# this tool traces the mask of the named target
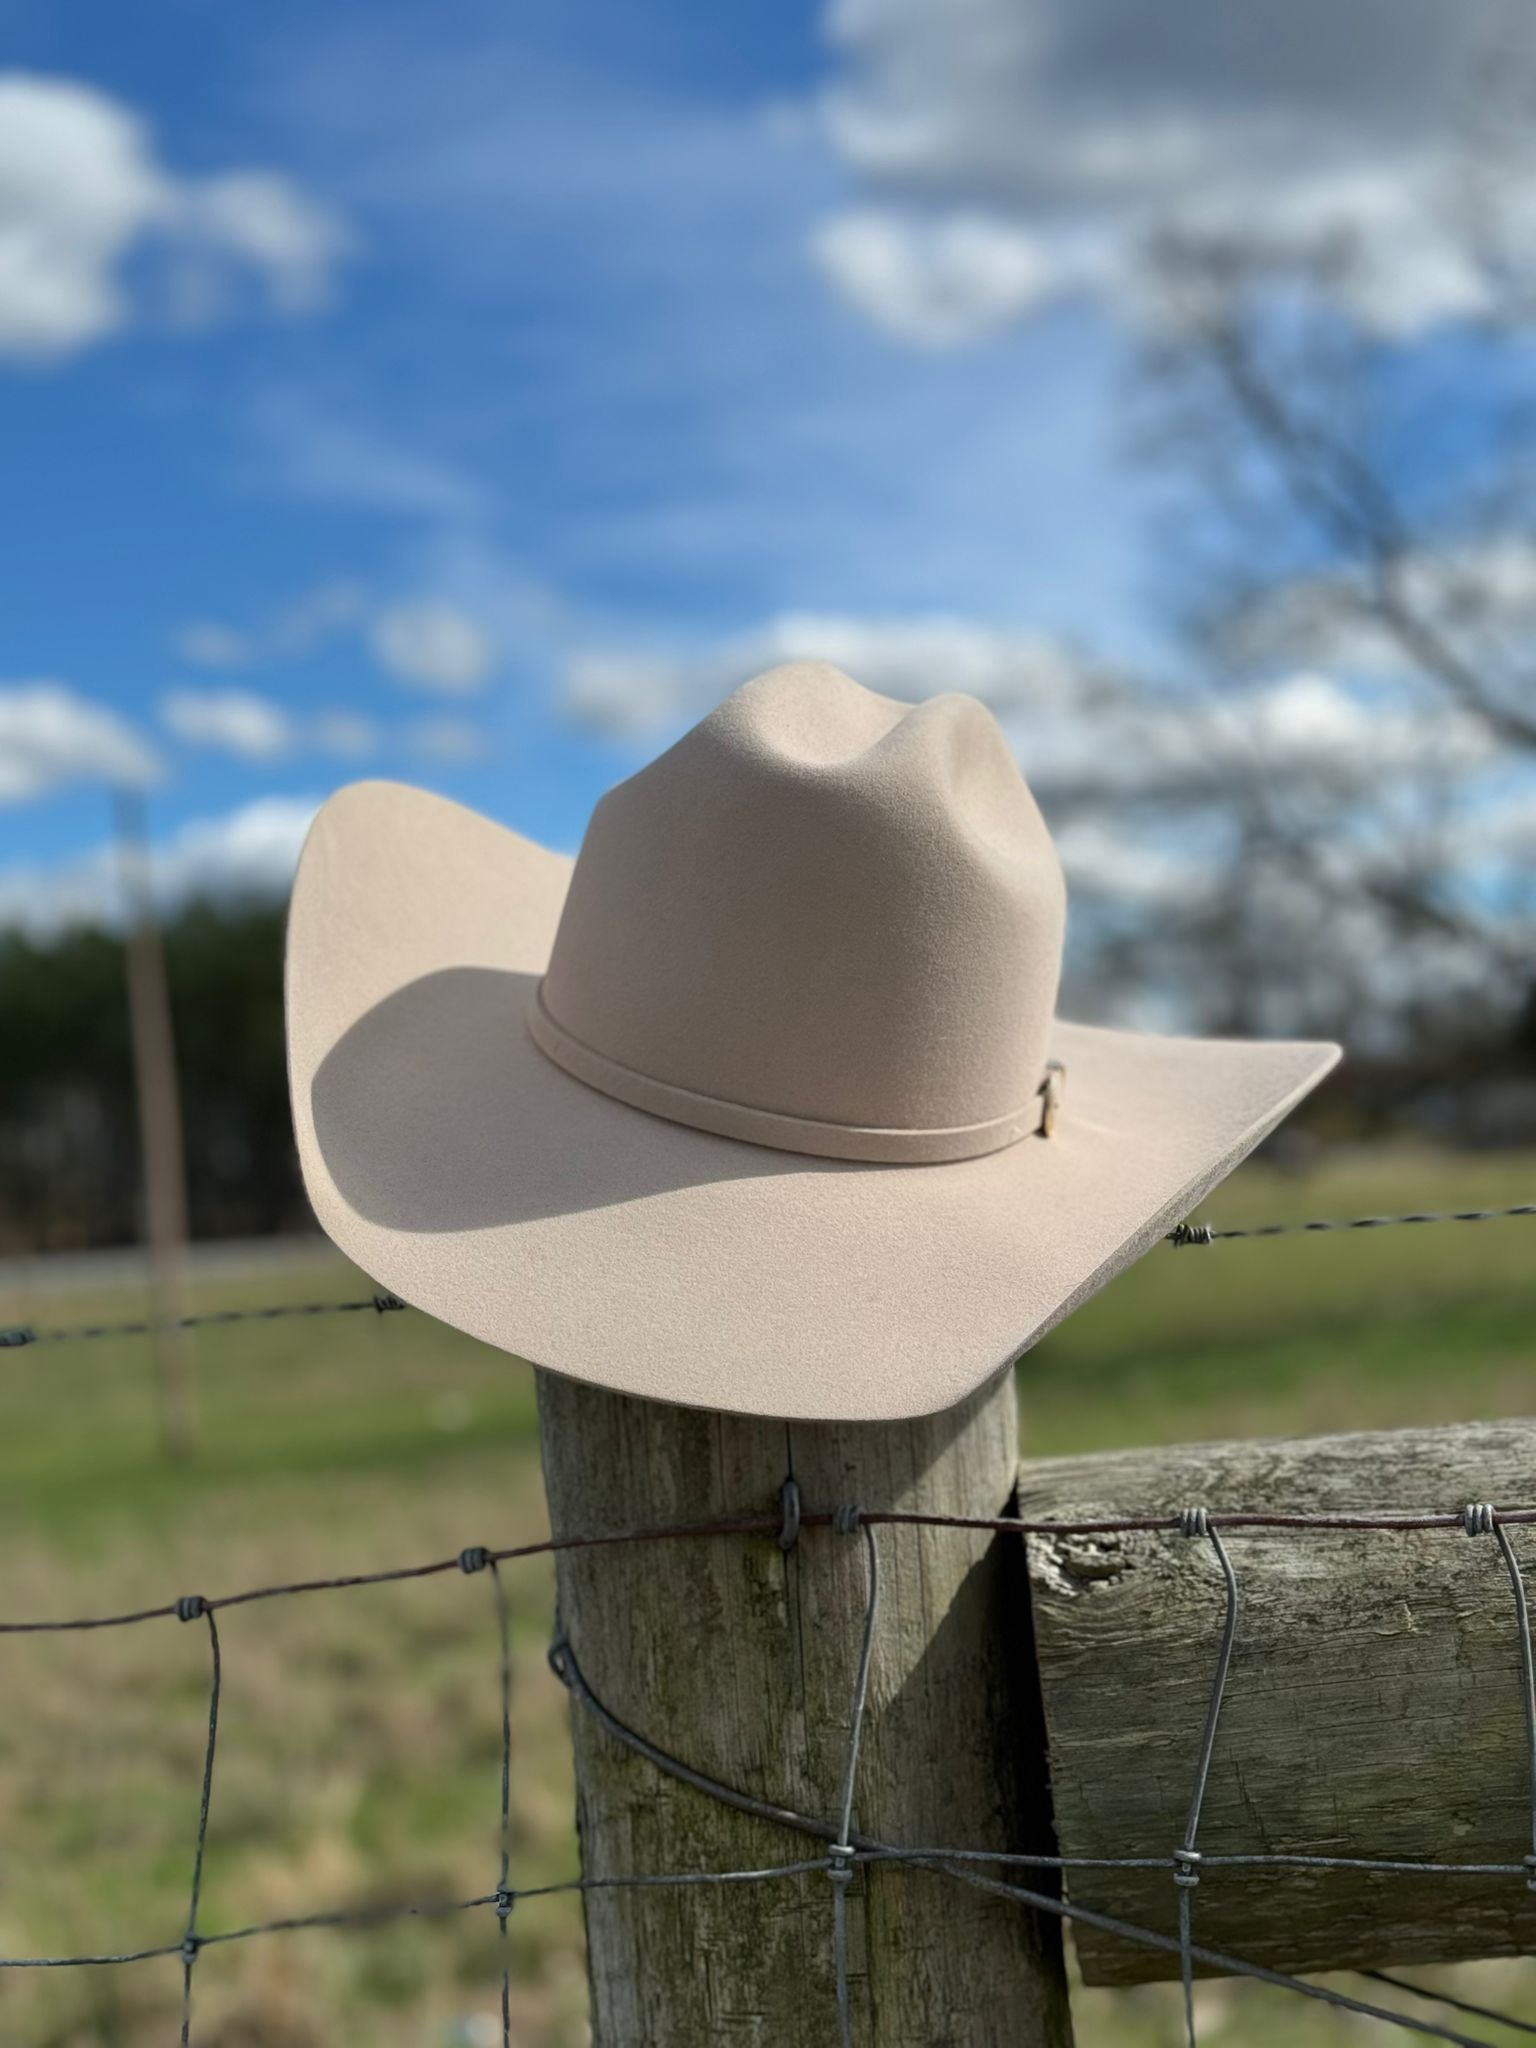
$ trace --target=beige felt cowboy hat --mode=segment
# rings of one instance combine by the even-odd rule
[[[287,953],[288,1054],[299,1157],[317,1216],[333,1240],[374,1278],[444,1321],[553,1370],[644,1397],[786,1418],[888,1419],[932,1412],[961,1400],[1148,1248],[1263,1138],[1337,1060],[1332,1045],[1167,1038],[1072,1025],[1054,1017],[1065,919],[1065,886],[1047,831],[997,723],[977,700],[946,694],[914,707],[868,692],[830,666],[797,662],[750,681],[663,755],[601,800],[575,863],[445,799],[386,782],[345,787],[318,814],[295,880]]]

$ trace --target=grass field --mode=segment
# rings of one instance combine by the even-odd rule
[[[171,1469],[157,1455],[148,1347],[136,1339],[0,1352],[0,1533],[5,1564],[2,1618],[101,1612],[309,1574],[337,1574],[535,1538],[545,1526],[529,1371],[416,1315],[368,1315],[214,1328],[197,1342],[203,1449],[190,1467]],[[1536,1224],[1517,1222],[1156,1251],[1022,1363],[1026,1442],[1032,1453],[1536,1412]],[[493,1608],[486,1580],[452,1576],[274,1602],[223,1615],[225,1698],[202,1924],[210,1930],[337,1906],[468,1895],[495,1885],[500,1744]],[[127,1630],[0,1643],[0,1955],[113,1950],[176,1940],[184,1917],[206,1706],[207,1632],[167,1621]],[[198,1967],[198,2048],[490,2048],[499,2038],[495,1921],[482,1914],[365,1932],[285,1934],[207,1951]],[[1236,1220],[1531,1200],[1536,1158],[1399,1154],[1340,1158],[1303,1178],[1246,1168],[1204,1214]],[[528,1886],[575,1870],[563,1695],[542,1666],[551,1608],[548,1571],[533,1564],[508,1571],[515,1612],[515,1882]],[[157,2048],[176,2039],[180,1967],[170,1959],[121,1968],[0,1973],[2,2048]],[[512,1919],[515,2037],[530,2048],[566,2048],[585,2039],[580,1913],[568,1899],[521,1905]],[[1319,2014],[1277,1994],[1215,1983],[1201,1988],[1203,2044],[1357,2043],[1369,2027]],[[1161,1989],[1078,1998],[1083,2048],[1161,2048],[1180,2039],[1176,1998]],[[197,1306],[348,1296],[360,1281],[341,1263],[202,1287]],[[134,1311],[129,1295],[57,1295],[42,1284],[0,1296],[0,1322],[69,1323]],[[1462,1992],[1536,2011],[1520,1965],[1456,1973]]]

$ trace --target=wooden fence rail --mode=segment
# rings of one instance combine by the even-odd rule
[[[1201,1821],[1196,1929],[1209,1945],[1293,1972],[1528,1953],[1536,1946],[1536,1901],[1523,1860],[1532,1853],[1532,1764],[1520,1622],[1505,1559],[1488,1526],[1472,1538],[1461,1525],[1418,1531],[1259,1528],[1225,1533],[1242,1604]],[[1210,1546],[1171,1534],[1125,1533],[1028,1539],[1029,1572],[1058,1836],[1064,1855],[1099,1858],[1174,1851],[1183,1832],[1225,1611],[1223,1578]],[[1223,1443],[1024,1464],[1019,1484],[1023,1515],[1068,1522],[1200,1507],[1312,1515],[1456,1512],[1462,1502],[1528,1506],[1536,1497],[1536,1422],[1509,1422],[1280,1442]],[[1166,1932],[1174,1929],[1176,1892],[1166,1871],[1084,1870],[1068,1890],[1102,1911]],[[1113,1985],[1174,1973],[1177,1960],[1082,1928],[1074,1936],[1086,1981]],[[1224,1854],[1323,1856],[1501,1867],[1497,1876],[1210,1864]],[[1511,1525],[1508,1542],[1536,1568],[1536,1528]]]

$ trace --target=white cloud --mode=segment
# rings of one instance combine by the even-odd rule
[[[1479,541],[1402,553],[1393,568],[1403,606],[1413,617],[1428,621],[1485,673],[1493,690],[1513,651],[1527,650],[1536,638],[1536,540],[1522,533],[1504,533]],[[1259,663],[1295,656],[1362,676],[1394,678],[1422,673],[1425,663],[1375,615],[1369,589],[1349,577],[1327,575],[1297,580],[1265,592],[1227,625],[1225,651],[1240,660]]]
[[[240,260],[265,279],[274,306],[283,313],[300,314],[320,309],[330,300],[334,268],[347,243],[338,223],[297,190],[289,180],[270,171],[250,170],[226,173],[180,187],[175,218],[176,229],[191,244]]]
[[[481,627],[463,611],[446,602],[422,601],[388,607],[376,616],[369,638],[377,660],[401,683],[446,694],[465,694],[477,690],[491,673],[496,661],[496,647]]]
[[[439,764],[456,765],[483,759],[488,749],[488,741],[483,729],[471,721],[447,718],[420,721],[409,733],[408,744],[412,752]]]
[[[1145,909],[1159,909],[1190,903],[1210,884],[1207,866],[1188,853],[1179,853],[1145,833],[1138,835],[1120,829],[1104,817],[1070,818],[1053,837],[1067,878],[1070,900],[1079,906],[1092,899]]]
[[[185,744],[210,748],[253,762],[271,761],[287,753],[295,742],[292,724],[285,709],[268,699],[243,690],[199,691],[184,689],[167,693],[160,702],[160,718],[168,730]]]
[[[1059,221],[893,206],[849,208],[828,218],[812,233],[811,254],[819,269],[852,305],[895,338],[932,348],[980,341],[1071,294],[1095,294],[1127,321],[1155,328],[1171,310],[1159,289],[1155,250],[1166,233],[1219,250],[1265,251],[1277,265],[1304,264],[1319,251],[1327,251],[1327,285],[1335,301],[1380,335],[1405,339],[1443,322],[1474,318],[1491,307],[1488,275],[1437,204],[1444,166],[1431,158],[1385,175],[1326,174],[1269,194],[1267,200],[1203,189],[1160,213],[1146,195],[1099,216]]]
[[[120,258],[162,215],[170,197],[140,124],[127,110],[88,88],[16,74],[0,75],[0,347],[19,353],[61,353],[109,333],[127,317],[116,271]]]
[[[612,734],[644,734],[704,711],[741,683],[772,666],[801,657],[829,661],[880,693],[913,701],[944,689],[978,695],[1002,715],[1021,707],[1061,703],[1086,689],[1088,672],[1066,649],[1044,636],[1016,629],[993,628],[945,615],[903,619],[869,619],[844,615],[784,614],[702,650],[687,654],[634,655],[591,652],[574,657],[568,665],[560,689],[565,710],[578,722]]]
[[[487,500],[483,488],[463,471],[371,427],[338,417],[336,411],[287,394],[271,395],[253,408],[249,423],[259,465],[279,478],[283,489],[316,501],[433,520],[474,520],[485,511]]]
[[[1058,293],[1064,284],[1059,256],[1023,225],[963,211],[930,220],[886,208],[855,208],[829,218],[815,232],[811,250],[819,266],[861,312],[894,335],[913,344],[940,348],[971,340],[1010,324]]]
[[[277,898],[288,890],[305,835],[319,803],[315,799],[266,797],[219,817],[190,821],[150,853],[150,884],[160,909],[168,911],[193,898]],[[117,926],[122,920],[121,878],[116,847],[108,842],[76,858],[50,865],[20,864],[0,869],[0,927],[46,938],[70,926],[86,922]]]
[[[230,171],[205,178],[179,177],[158,158],[150,128],[132,109],[99,90],[68,79],[15,71],[0,73],[0,353],[35,359],[61,358],[117,333],[143,308],[146,292],[128,284],[130,259],[151,258],[149,292],[157,274],[184,310],[206,318],[221,312],[231,283],[253,279],[278,312],[304,312],[323,302],[347,238],[338,220],[290,181],[269,170]]]
[[[269,626],[265,645],[272,655],[286,658],[306,656],[333,636],[359,626],[366,616],[366,599],[360,586],[348,579],[333,578],[312,587],[282,609]]]
[[[1085,288],[1103,293],[1122,313],[1147,314],[1140,264],[1150,236],[1166,228],[1293,249],[1330,237],[1342,250],[1336,289],[1360,319],[1394,335],[1475,313],[1486,304],[1486,280],[1468,250],[1454,183],[1472,72],[1502,26],[1498,0],[1470,0],[1452,10],[1433,0],[1254,0],[1235,16],[1230,0],[1182,0],[1178,8],[1149,9],[1138,0],[954,0],[832,0],[826,20],[843,65],[820,107],[824,133],[863,186],[861,199],[817,230],[812,254],[852,302],[896,335],[930,345],[964,341],[1028,314],[1054,295]]]
[[[1253,1027],[1278,1033],[1332,1029],[1362,988],[1380,1005],[1393,972],[1425,989],[1464,987],[1476,948],[1417,937],[1409,949],[1383,903],[1410,896],[1428,874],[1474,925],[1498,902],[1509,933],[1536,905],[1530,874],[1536,824],[1528,786],[1505,790],[1498,755],[1477,721],[1412,697],[1303,668],[1220,694],[1140,682],[1079,661],[1070,649],[1029,634],[955,618],[800,617],[777,618],[707,648],[637,657],[593,653],[570,663],[562,683],[567,713],[632,743],[662,741],[764,667],[797,656],[831,660],[864,684],[904,701],[958,689],[989,701],[1049,821],[1074,904],[1071,988],[1097,1015],[1158,1028],[1231,1027],[1233,989],[1215,970],[1244,956],[1297,961],[1296,974],[1255,983]],[[1136,1014],[1126,1013],[1126,958],[1146,942]],[[1225,951],[1210,938],[1213,917],[1240,934]]]
[[[1364,810],[1421,776],[1466,777],[1493,765],[1496,753],[1479,721],[1434,707],[1372,700],[1323,675],[1302,671],[1252,687],[1211,696],[1130,691],[1099,702],[1065,703],[1049,719],[1004,720],[1036,790],[1077,806],[1119,801],[1220,805],[1255,787],[1282,800],[1289,792],[1354,802]]]
[[[1263,686],[1219,699],[1210,709],[1199,738],[1218,772],[1238,773],[1244,762],[1261,773],[1296,778],[1325,775],[1366,791],[1396,778],[1439,768],[1452,772],[1472,771],[1494,763],[1496,751],[1484,725],[1474,717],[1425,706],[1362,697],[1329,677],[1305,671]]]
[[[375,752],[379,744],[379,733],[373,721],[357,713],[335,711],[320,714],[309,721],[305,729],[310,744],[318,751],[344,759],[364,759]]]
[[[241,689],[199,690],[182,688],[165,693],[160,702],[160,718],[166,729],[185,745],[211,749],[254,764],[271,762],[296,753],[317,752],[352,759],[364,758],[376,749],[379,737],[371,719],[345,711],[327,711],[300,718],[272,699]]]
[[[0,686],[0,804],[23,802],[70,784],[93,782],[117,786],[145,787],[158,778],[161,764],[147,740],[113,708],[85,698],[65,684],[49,680]]]
[[[316,799],[269,796],[255,800],[221,817],[192,821],[179,830],[152,858],[152,876],[161,902],[180,901],[196,895],[279,894],[289,887],[303,842],[318,805]]]
[[[187,624],[174,635],[174,647],[183,660],[207,669],[252,668],[309,657],[338,637],[360,636],[370,655],[394,680],[412,688],[447,695],[472,695],[487,680],[498,662],[498,640],[475,613],[445,598],[425,598],[380,606],[352,581],[337,579],[318,585],[281,609],[260,626],[249,630],[206,619]],[[202,711],[217,704],[248,705],[255,701],[241,692],[197,696]]]
[[[331,579],[305,591],[255,630],[238,629],[220,621],[197,620],[180,627],[172,639],[177,655],[194,666],[213,669],[251,667],[277,660],[302,658],[314,652],[334,636],[366,623],[367,603],[360,586],[346,579]]]
[[[830,661],[866,686],[907,702],[952,689],[981,698],[998,717],[1034,790],[1061,816],[1112,804],[1216,804],[1258,781],[1275,793],[1290,789],[1368,796],[1398,778],[1476,775],[1493,765],[1495,751],[1477,719],[1395,697],[1373,697],[1316,671],[1300,670],[1219,695],[1138,687],[1044,636],[952,618],[867,619],[845,616],[785,615],[702,650],[668,656],[591,653],[571,661],[561,683],[566,714],[598,731],[622,738],[651,737],[699,717],[743,681],[784,660],[808,658]]]
[[[193,621],[179,629],[174,640],[175,649],[182,659],[195,666],[215,669],[236,668],[248,665],[254,656],[249,637],[215,621]]]

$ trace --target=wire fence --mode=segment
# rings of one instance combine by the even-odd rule
[[[1536,1523],[1536,1507],[1485,1504],[1408,1514],[1216,1513],[1197,1506],[1170,1513],[1075,1521],[972,1517],[840,1506],[807,1509],[788,1479],[777,1512],[750,1513],[703,1522],[554,1537],[512,1548],[468,1547],[456,1556],[361,1574],[312,1578],[211,1596],[191,1594],[123,1613],[0,1622],[3,1637],[123,1628],[173,1620],[206,1627],[209,1653],[207,1735],[191,1854],[188,1913],[180,1932],[156,1944],[81,1954],[0,1956],[0,1970],[101,1968],[180,1958],[182,1978],[181,2044],[193,2048],[193,1980],[202,1955],[221,1946],[301,1930],[374,1927],[392,1920],[488,1912],[496,1917],[502,1942],[501,2027],[505,2048],[513,2043],[506,1927],[518,1903],[558,1894],[785,1882],[821,1875],[829,1881],[838,2032],[844,2048],[858,2048],[848,1966],[848,1890],[856,1870],[889,1865],[918,1867],[1042,1913],[1176,1956],[1183,1985],[1186,2038],[1198,2048],[1195,1968],[1252,1979],[1425,2038],[1488,2048],[1486,2037],[1223,1952],[1195,1939],[1198,1887],[1221,1869],[1343,1870],[1380,1875],[1505,1878],[1536,1890],[1536,1682],[1527,1596],[1509,1530]],[[905,1527],[967,1530],[1023,1539],[1141,1532],[1210,1545],[1220,1567],[1225,1612],[1185,1825],[1177,1845],[1114,1857],[1077,1857],[882,1841],[856,1827],[858,1764],[880,1610],[880,1531]],[[773,1804],[711,1777],[620,1719],[591,1688],[558,1618],[548,1663],[577,1708],[655,1769],[738,1811],[826,1845],[821,1852],[763,1868],[623,1874],[587,1872],[560,1883],[518,1888],[511,1871],[513,1766],[509,1600],[500,1567],[529,1558],[611,1546],[737,1539],[798,1543],[808,1531],[863,1540],[867,1588],[853,1678],[845,1759],[832,1818]],[[1227,1542],[1249,1531],[1396,1533],[1434,1531],[1493,1540],[1511,1589],[1511,1627],[1518,1651],[1529,1769],[1529,1847],[1504,1862],[1463,1863],[1297,1853],[1208,1853],[1198,1846],[1202,1807],[1218,1741],[1241,1614],[1240,1578]],[[217,1615],[253,1603],[452,1574],[488,1574],[495,1610],[501,1714],[500,1852],[495,1884],[465,1898],[331,1910],[210,1931],[200,1919],[203,1872],[211,1824],[224,1678]],[[1105,1914],[1058,1889],[1071,1872],[1165,1869],[1177,1893],[1177,1937]],[[1458,2013],[1536,2034],[1530,2023],[1372,1971],[1370,1979]]]
[[[1179,1510],[1074,1521],[965,1516],[839,1504],[808,1508],[790,1477],[775,1507],[701,1522],[556,1536],[507,1549],[472,1544],[453,1557],[362,1573],[308,1578],[209,1596],[194,1592],[125,1612],[0,1622],[0,1637],[99,1631],[172,1621],[206,1628],[209,1658],[207,1733],[190,1855],[187,1916],[178,1933],[156,1944],[81,1954],[0,1956],[0,1970],[93,1969],[180,1959],[182,2048],[193,2048],[195,1972],[204,1953],[232,1944],[301,1930],[367,1928],[398,1920],[487,1912],[497,1921],[502,1951],[501,2032],[505,2048],[513,2044],[507,1924],[519,1903],[561,1894],[791,1882],[824,1875],[829,1886],[837,2029],[843,2048],[858,2048],[848,1962],[848,1892],[856,1872],[886,1866],[916,1867],[1044,1914],[1176,1957],[1189,2047],[1198,2048],[1195,1968],[1266,1984],[1421,2037],[1487,2048],[1487,2037],[1208,1947],[1195,1938],[1199,1886],[1221,1869],[1340,1870],[1383,1876],[1506,1878],[1536,1891],[1536,1667],[1525,1584],[1509,1531],[1536,1523],[1536,1506],[1481,1503],[1409,1513]],[[859,1756],[879,1621],[881,1532],[905,1527],[978,1532],[1023,1539],[1140,1533],[1210,1546],[1220,1568],[1223,1620],[1184,1828],[1177,1844],[1114,1857],[1078,1857],[881,1841],[856,1827]],[[820,1852],[763,1868],[581,1874],[562,1882],[519,1888],[512,1874],[512,1661],[509,1599],[501,1568],[522,1560],[620,1545],[739,1540],[795,1545],[807,1531],[863,1542],[866,1590],[852,1683],[846,1750],[832,1818],[775,1805],[715,1779],[622,1720],[592,1691],[558,1616],[548,1664],[576,1707],[656,1770],[733,1809],[825,1846]],[[1492,1540],[1508,1580],[1527,1748],[1528,1846],[1505,1862],[1462,1863],[1297,1853],[1211,1853],[1200,1848],[1201,1818],[1240,1628],[1242,1583],[1227,1542],[1250,1531],[1384,1535],[1431,1531]],[[488,1575],[498,1644],[501,1742],[499,1856],[495,1885],[463,1898],[327,1910],[213,1930],[202,1925],[203,1872],[212,1824],[224,1675],[217,1616],[233,1607],[452,1574]],[[1177,1893],[1176,1936],[1099,1912],[1060,1887],[1071,1872],[1164,1869]],[[1536,1216],[1536,1203],[1503,1208],[1218,1229],[1183,1223],[1167,1236],[1175,1247],[1281,1234]],[[180,1327],[406,1308],[397,1295],[380,1293],[361,1300],[228,1310],[178,1319]],[[1459,2015],[1536,2035],[1536,2024],[1372,1970],[1361,1979]],[[162,1325],[146,1320],[48,1330],[0,1329],[0,1348],[149,1334]]]
[[[172,1318],[134,1319],[48,1329],[23,1324],[0,1328],[0,1349],[151,1335],[163,1330],[188,1330],[239,1323],[374,1312],[380,1315],[408,1310],[411,1305],[393,1293],[379,1292],[353,1300],[274,1304],[212,1311]],[[1536,1202],[1470,1210],[1423,1212],[1226,1227],[1184,1221],[1165,1234],[1163,1242],[1175,1248],[1209,1246],[1219,1242],[1268,1239],[1293,1235],[1365,1231],[1393,1227],[1456,1223],[1464,1224],[1536,1218]]]

